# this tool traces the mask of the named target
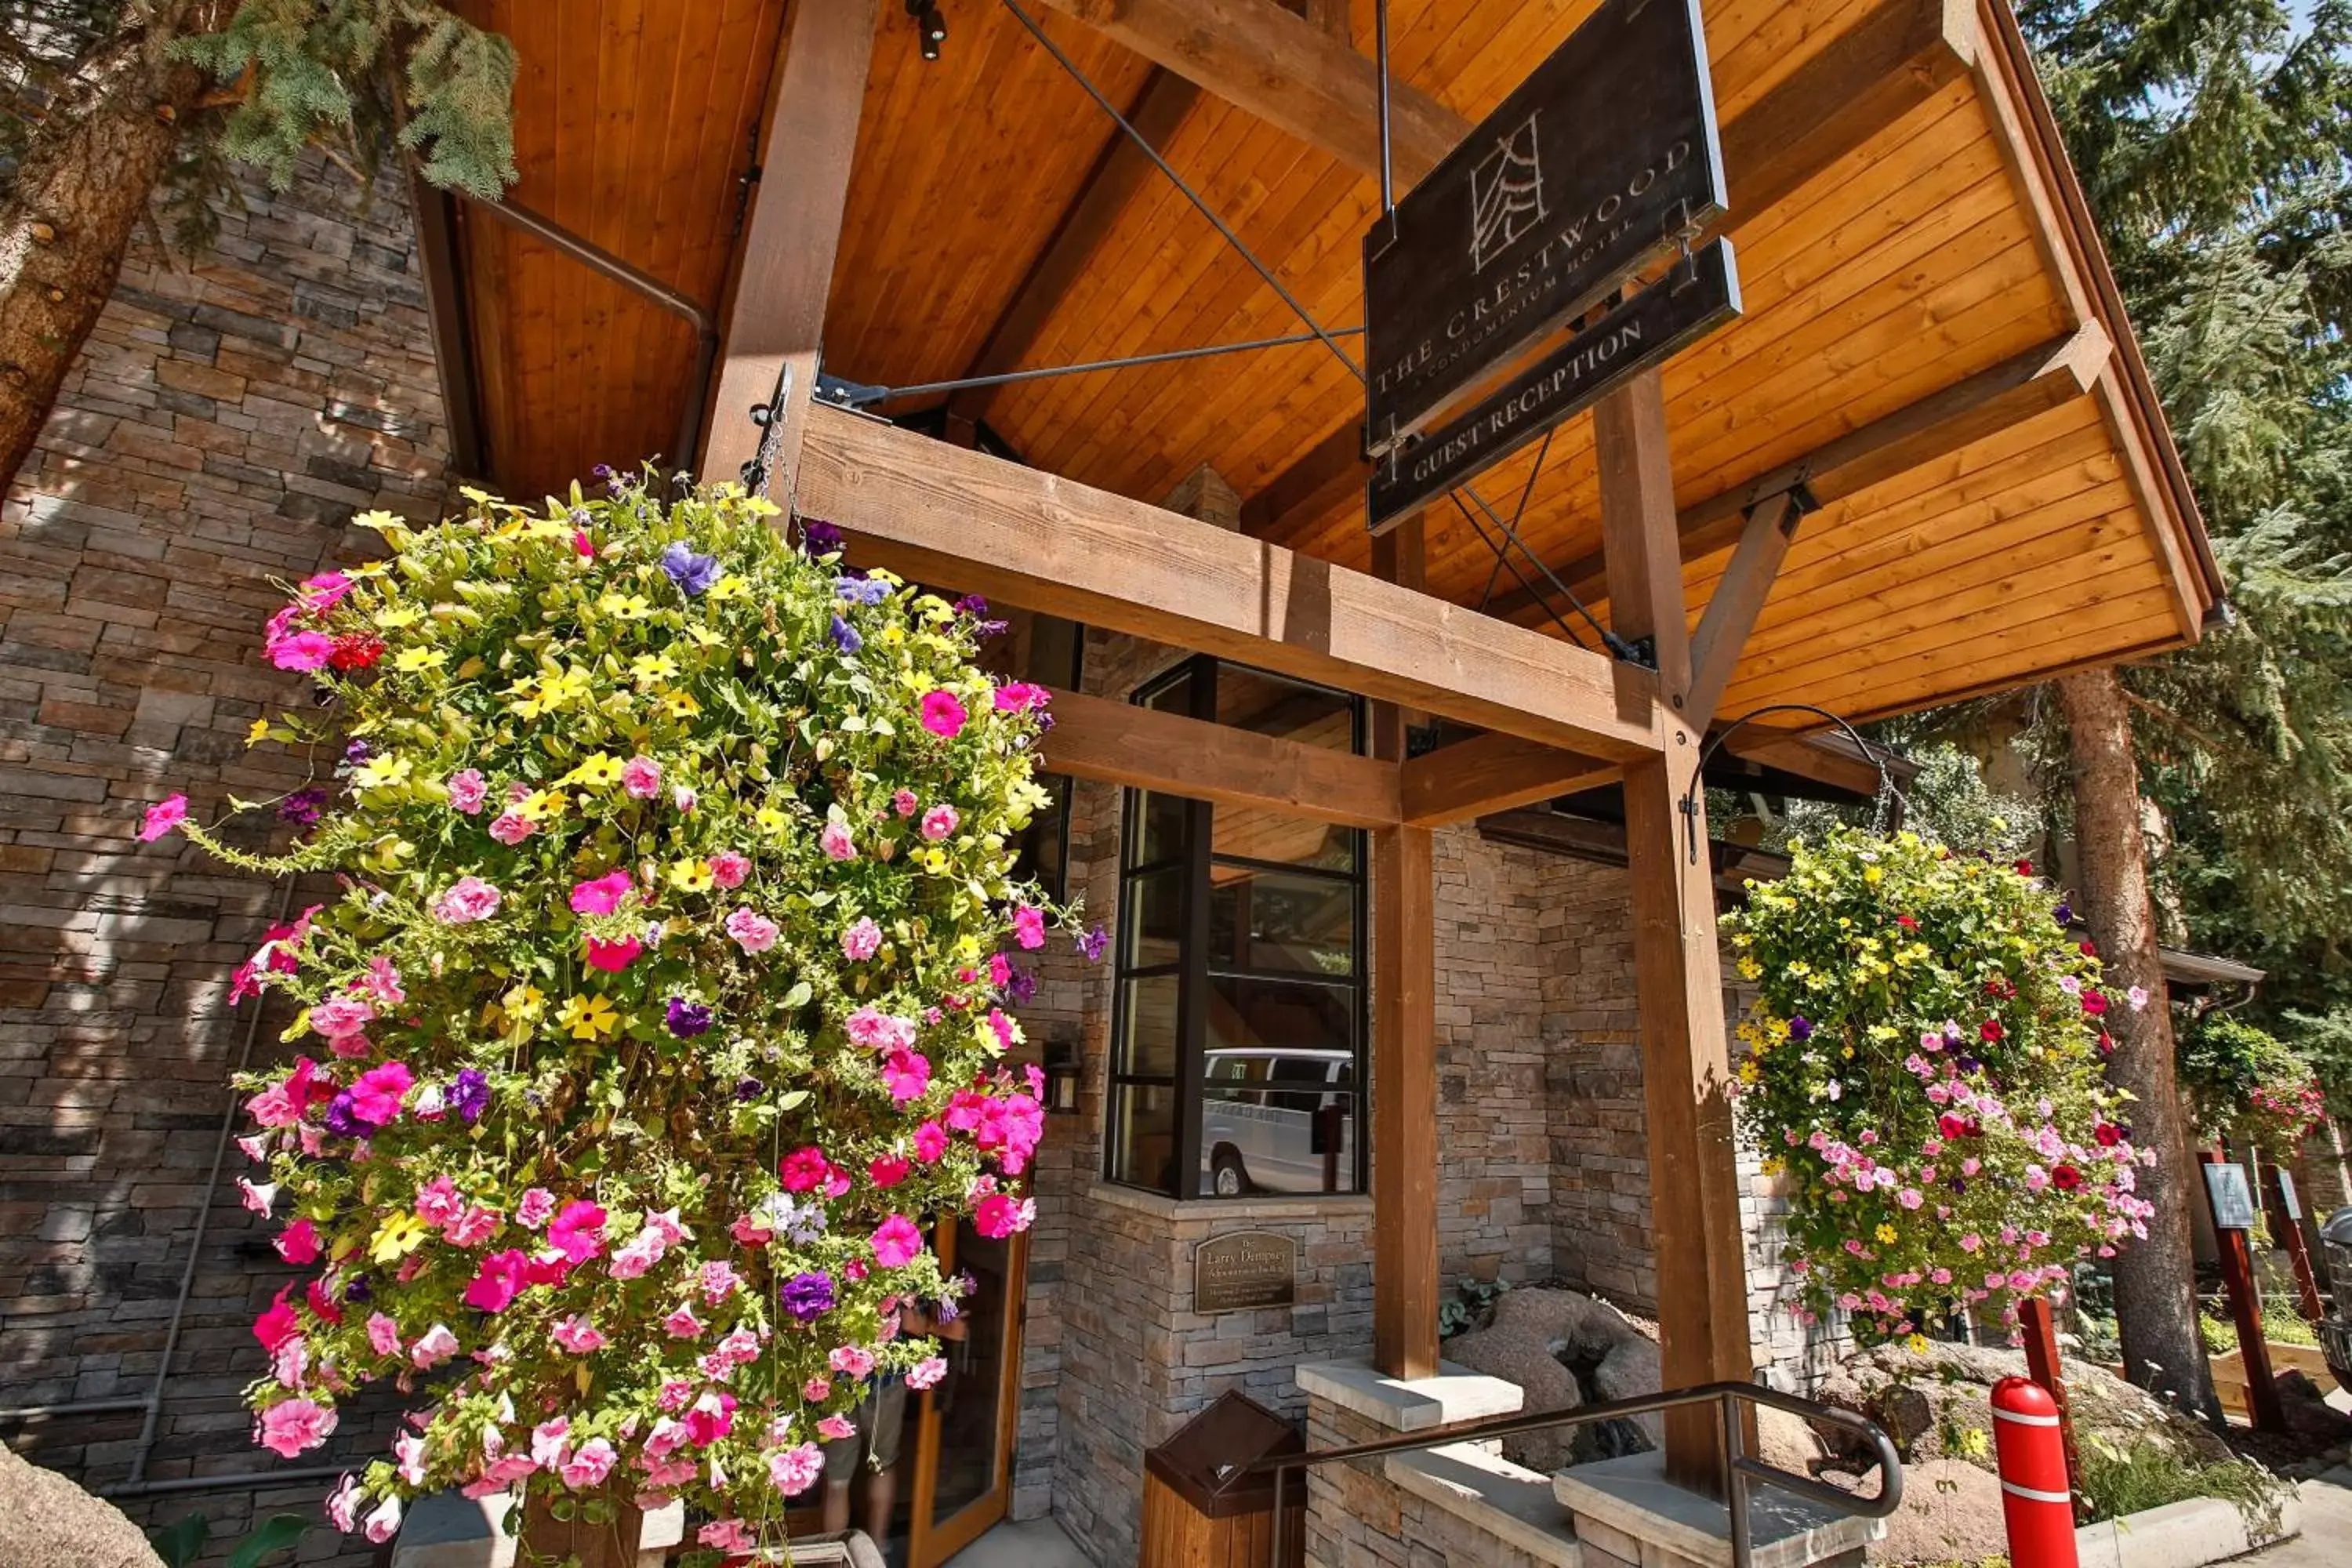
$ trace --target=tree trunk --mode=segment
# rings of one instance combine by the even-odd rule
[[[51,103],[0,206],[0,493],[5,492],[37,440],[68,370],[114,288],[126,249],[204,83],[196,68],[171,59],[168,47],[193,4],[166,2],[83,56],[71,88]]]
[[[2110,995],[2138,985],[2153,999],[2143,1011],[2116,1007],[2104,1017],[2116,1043],[2108,1068],[2111,1080],[2136,1098],[2123,1111],[2137,1146],[2156,1152],[2158,1163],[2137,1170],[2137,1194],[2154,1205],[2145,1239],[2124,1244],[2114,1266],[2116,1310],[2128,1378],[2212,1420],[2220,1417],[2198,1325],[2190,1218],[2201,1179],[2190,1154],[2175,1071],[2174,1045],[2147,879],[2138,780],[2128,712],[2117,672],[2102,668],[2061,678],[2056,684],[2070,732],[2073,789],[2083,906],[2106,972]]]

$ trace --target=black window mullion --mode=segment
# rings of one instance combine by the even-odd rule
[[[1209,1008],[1207,970],[1213,805],[1204,801],[1188,801],[1187,834],[1191,871],[1184,911],[1183,978],[1180,986],[1178,1055],[1178,1164],[1175,1198],[1196,1197],[1201,1158],[1202,1080]],[[1216,660],[1204,655],[1194,659],[1191,694],[1193,718],[1213,723],[1217,710]]]

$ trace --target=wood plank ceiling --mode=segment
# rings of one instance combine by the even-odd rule
[[[923,62],[903,6],[884,5],[825,333],[827,370],[886,386],[946,380],[1013,350],[1024,366],[1067,363],[1295,332],[1299,321],[1169,184],[1115,144],[1109,121],[995,0],[942,0],[950,32],[941,60]],[[1785,196],[1730,217],[1747,313],[1665,371],[1678,504],[1687,509],[2101,317],[2095,265],[2062,201],[2063,174],[2035,162],[2028,92],[1990,10],[1947,0],[1976,63]],[[1720,711],[1799,700],[1869,716],[2189,639],[2216,590],[2191,516],[2116,361],[2105,385],[1832,502],[1804,523]],[[720,300],[751,137],[771,73],[784,0],[472,0],[471,14],[514,37],[520,55],[517,199],[702,301]],[[1360,497],[1328,484],[1297,505],[1278,479],[1360,420],[1361,392],[1324,347],[1313,346],[1028,383],[961,400],[1034,466],[1151,501],[1205,462],[1248,499],[1268,537],[1350,566],[1367,561]],[[494,479],[524,494],[556,488],[596,461],[635,462],[672,441],[695,344],[684,323],[520,235],[474,220],[459,244]],[[1165,156],[1325,324],[1360,321],[1360,239],[1378,207],[1374,181],[1055,12],[1042,24],[1114,103],[1154,123]],[[1586,16],[1597,0],[1393,0],[1397,75],[1474,120]],[[1705,0],[1718,119],[1727,126],[1891,0]],[[1600,546],[1591,420],[1563,425],[1528,494],[1524,536],[1554,566],[1589,559]],[[1429,513],[1430,590],[1465,604],[1488,603],[1495,557],[1456,510]],[[1685,563],[1694,622],[1727,559],[1728,543]],[[1479,481],[1499,507],[1528,484],[1529,454]],[[1506,574],[1490,592],[1498,613],[1550,626]],[[1372,0],[1355,0],[1349,24],[1368,50]]]

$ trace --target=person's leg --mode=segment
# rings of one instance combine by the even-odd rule
[[[907,1388],[902,1378],[888,1375],[881,1380],[859,1409],[867,1435],[871,1461],[866,1492],[865,1530],[878,1544],[887,1542],[891,1532],[898,1467],[904,1432]]]
[[[835,1535],[848,1530],[850,1523],[852,1489],[863,1445],[857,1436],[824,1443],[821,1447],[824,1466],[820,1525],[824,1532]]]

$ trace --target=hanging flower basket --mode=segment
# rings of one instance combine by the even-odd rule
[[[990,680],[972,662],[986,613],[843,567],[833,531],[812,522],[789,544],[769,505],[728,486],[665,501],[643,485],[611,477],[603,493],[531,513],[471,491],[468,515],[428,529],[372,514],[389,558],[305,582],[265,631],[270,660],[316,676],[329,707],[257,721],[251,741],[295,747],[331,772],[276,805],[306,836],[284,856],[248,855],[189,820],[178,796],[150,812],[146,837],[179,829],[227,863],[273,873],[338,871],[341,893],[276,930],[236,974],[236,995],[274,989],[293,1000],[292,1065],[250,1075],[247,1205],[279,1221],[277,1249],[302,1271],[255,1325],[272,1371],[249,1390],[257,1442],[289,1458],[324,1443],[353,1391],[389,1379],[418,1406],[390,1454],[333,1489],[333,1520],[381,1542],[420,1492],[523,1488],[541,1514],[601,1523],[621,1498],[684,1501],[711,1519],[696,1543],[705,1559],[781,1539],[783,1507],[821,1476],[820,1443],[849,1436],[862,1394],[881,1376],[926,1388],[945,1371],[934,1341],[901,1333],[902,1311],[952,1321],[965,1286],[939,1269],[926,1227],[960,1215],[992,1237],[1026,1227],[1033,1207],[1016,1186],[1043,1129],[1037,1070],[1003,1065],[1022,1031],[1005,1008],[1059,915],[1012,878],[1012,842],[1045,795],[1031,779],[1045,694]]]

